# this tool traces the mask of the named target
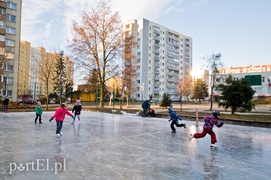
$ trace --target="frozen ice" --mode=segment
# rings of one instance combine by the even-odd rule
[[[188,125],[186,129],[176,127],[177,133],[171,133],[170,124],[167,118],[144,118],[140,116],[131,116],[112,113],[87,112],[82,111],[80,125],[77,120],[71,125],[72,118],[67,115],[63,125],[63,136],[56,137],[56,121],[47,122],[54,112],[44,112],[42,116],[42,124],[34,124],[35,112],[9,113],[0,113],[0,179],[118,179],[156,179],[198,179],[271,179],[271,129],[265,128],[231,125],[225,124],[220,128],[214,127],[218,142],[218,148],[210,148],[211,140],[208,134],[203,138],[189,140],[190,134],[202,131],[202,122],[197,128],[195,121],[182,121]]]

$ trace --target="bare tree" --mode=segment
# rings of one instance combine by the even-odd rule
[[[105,2],[101,1],[97,8],[93,9],[89,12],[84,12],[82,18],[82,22],[80,23],[74,21],[72,31],[73,29],[74,36],[72,42],[69,46],[71,49],[72,55],[76,64],[84,68],[88,72],[94,69],[98,70],[97,71],[99,81],[100,101],[100,107],[103,107],[104,103],[103,102],[105,92],[106,81],[111,78],[118,76],[121,72],[119,55],[123,48],[123,26],[121,22],[120,17],[118,12],[112,13],[112,12]]]
[[[210,108],[210,110],[212,110],[213,104],[213,92],[215,88],[216,84],[216,80],[217,81],[221,78],[218,73],[218,69],[223,67],[224,66],[221,60],[221,53],[217,53],[219,54],[212,54],[206,57],[205,59],[207,62],[207,69],[209,69],[211,73],[210,84],[211,91],[210,98],[211,103]]]
[[[44,58],[42,58],[42,62],[40,64],[39,69],[40,73],[40,77],[41,81],[45,84],[46,100],[46,105],[47,103],[46,110],[48,110],[49,98],[49,84],[52,84],[53,82],[53,78],[55,75],[54,76],[55,63],[58,59],[56,58],[58,58],[57,54],[46,53],[48,54],[44,55]]]

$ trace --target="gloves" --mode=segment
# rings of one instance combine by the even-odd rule
[[[75,116],[73,114],[72,119],[75,120]]]
[[[224,123],[222,121],[220,124],[220,127],[222,127]]]
[[[170,119],[167,121],[170,122],[172,120]]]
[[[49,120],[50,123],[53,119],[52,116]]]

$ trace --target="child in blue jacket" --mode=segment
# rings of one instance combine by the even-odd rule
[[[182,120],[180,116],[176,114],[176,113],[172,108],[172,106],[171,106],[167,109],[169,110],[170,120],[168,121],[172,121],[171,124],[172,133],[176,133],[176,130],[174,126],[175,125],[178,127],[182,127],[186,128],[186,124],[182,123],[180,125],[178,121],[181,120]]]

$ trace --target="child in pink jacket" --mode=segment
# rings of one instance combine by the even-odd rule
[[[63,103],[62,102],[61,107],[58,108],[55,113],[49,120],[50,123],[53,119],[56,119],[56,133],[57,137],[58,137],[62,136],[62,132],[61,131],[64,119],[65,119],[65,115],[67,114],[68,115],[74,119],[75,119],[75,118],[72,113],[70,113],[66,107],[66,105],[67,104]]]

